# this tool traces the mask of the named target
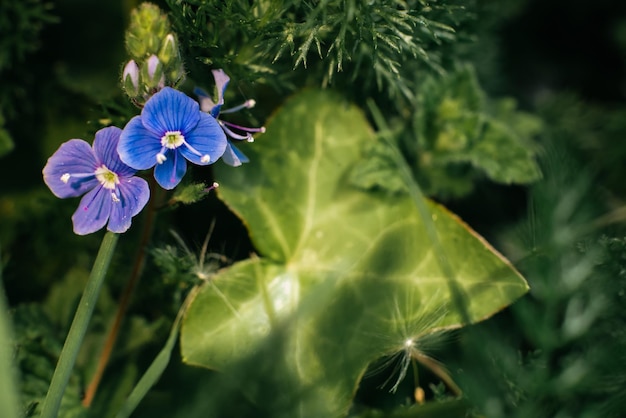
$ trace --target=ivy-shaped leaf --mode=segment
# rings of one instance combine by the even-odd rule
[[[420,338],[434,331],[462,326],[460,311],[452,302],[449,279],[443,274],[424,225],[434,225],[458,286],[467,298],[466,314],[472,322],[482,320],[513,302],[527,291],[527,284],[517,271],[501,256],[456,217],[437,204],[429,203],[431,219],[421,219],[414,203],[406,194],[395,195],[358,190],[347,179],[367,143],[375,138],[361,111],[331,93],[307,91],[289,100],[267,125],[267,132],[245,151],[252,162],[236,169],[223,166],[215,167],[220,196],[247,225],[259,256],[233,265],[208,282],[199,292],[186,313],[180,337],[184,362],[223,371],[229,377],[241,378],[240,387],[269,417],[336,416],[346,415],[357,386],[367,366],[380,357],[406,350],[409,345],[419,346]]]

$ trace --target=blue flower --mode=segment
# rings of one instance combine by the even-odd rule
[[[98,231],[108,222],[107,230],[117,233],[124,233],[131,225],[131,218],[138,214],[148,202],[150,194],[149,186],[145,180],[134,176],[135,171],[120,160],[117,151],[118,143],[122,130],[116,127],[107,127],[96,132],[93,147],[81,139],[73,139],[64,143],[60,147],[48,160],[43,170],[44,181],[54,195],[60,198],[76,197],[85,194],[72,218],[75,234],[84,235]]]
[[[222,69],[212,70],[217,90],[218,99],[215,103],[206,92],[197,86],[194,90],[199,99],[201,111],[208,113],[216,119],[228,137],[238,141],[245,140],[249,142],[255,141],[252,135],[253,132],[265,132],[265,127],[255,128],[250,128],[237,125],[219,119],[220,114],[232,113],[240,110],[244,108],[250,108],[254,107],[256,102],[253,100],[249,100],[238,106],[225,110],[221,110],[224,103],[223,96],[230,79]],[[250,161],[238,148],[229,141],[222,158],[225,163],[235,167]],[[233,129],[243,132],[243,134],[236,133]]]
[[[147,101],[140,116],[136,116],[128,122],[121,135],[118,147],[119,156],[124,163],[138,170],[148,169],[155,166],[154,176],[159,185],[166,189],[172,189],[177,186],[186,172],[187,160],[198,165],[206,165],[216,162],[223,154],[228,144],[224,133],[214,117],[200,111],[198,103],[183,93],[166,86]]]

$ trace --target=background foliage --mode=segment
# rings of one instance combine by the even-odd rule
[[[382,357],[361,380],[349,413],[355,416],[462,416],[468,412],[490,417],[565,416],[619,416],[625,404],[624,267],[626,260],[623,222],[626,119],[625,91],[626,5],[606,0],[592,2],[555,0],[459,1],[256,1],[170,0],[159,3],[170,15],[182,45],[189,78],[183,89],[190,92],[194,85],[212,88],[211,68],[223,68],[232,77],[226,104],[254,97],[259,105],[241,116],[250,125],[263,123],[298,90],[324,88],[363,110],[371,126],[389,133],[425,193],[445,204],[507,256],[528,280],[532,291],[513,306],[486,321],[428,342],[423,351],[445,364],[465,396],[453,401],[451,389],[425,367],[396,385],[400,357]],[[60,143],[70,138],[90,139],[98,128],[113,123],[122,126],[135,111],[118,86],[125,55],[123,39],[129,13],[137,2],[35,1],[1,3],[0,8],[0,192],[0,244],[3,282],[16,344],[13,358],[20,366],[21,407],[26,415],[36,412],[101,237],[72,235],[69,220],[76,202],[56,200],[43,185],[40,168]],[[251,243],[245,225],[214,195],[194,205],[180,206],[159,213],[145,271],[90,416],[111,417],[167,339],[170,326],[188,290],[221,266],[245,259],[260,247]],[[176,348],[164,375],[139,406],[136,416],[201,416],[210,409],[234,416],[258,415],[260,402],[240,384],[271,369],[273,365],[245,355],[223,374],[183,364]],[[64,416],[84,416],[79,397],[88,382],[140,239],[140,221],[122,239],[62,410]],[[354,187],[392,199],[404,199],[406,188],[385,142],[377,136],[360,150],[364,156],[345,177]],[[371,98],[384,115],[386,127],[373,122],[365,104]],[[414,394],[416,383],[436,402],[417,409]],[[194,170],[195,180],[209,182],[226,168]],[[264,148],[260,139],[243,150],[265,165],[272,163],[256,151]],[[201,244],[215,219],[206,260],[201,261]],[[263,349],[274,350],[282,341],[279,334]],[[231,175],[246,176],[245,169]]]

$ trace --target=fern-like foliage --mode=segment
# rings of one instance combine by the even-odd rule
[[[180,44],[188,46],[187,58],[193,74],[196,62],[226,69],[238,79],[261,81],[283,89],[292,86],[292,77],[301,73],[293,70],[308,68],[306,80],[312,84],[328,85],[342,72],[349,76],[343,81],[361,89],[375,86],[380,90],[386,90],[391,98],[403,97],[412,99],[416,68],[426,66],[437,71],[442,71],[441,50],[433,47],[456,40],[455,26],[459,24],[461,14],[467,18],[466,1],[380,0],[326,0],[310,1],[296,0],[250,1],[238,0],[226,2],[219,0],[168,0],[178,32],[184,40]]]
[[[4,70],[12,67],[17,63],[23,60],[26,55],[36,50],[39,45],[39,36],[41,31],[46,24],[56,21],[55,17],[51,14],[52,4],[42,0],[27,0],[25,1],[4,1],[0,3],[0,72]]]
[[[10,152],[14,147],[11,135],[4,127],[5,121],[15,115],[14,98],[18,89],[13,79],[19,80],[20,66],[27,55],[37,50],[40,44],[40,33],[47,24],[57,21],[51,12],[52,3],[42,0],[26,0],[24,1],[0,1],[0,78],[4,80],[3,88],[0,92],[0,156]]]

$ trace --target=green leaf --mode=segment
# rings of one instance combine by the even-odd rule
[[[406,193],[407,189],[406,185],[398,171],[398,168],[391,155],[391,151],[388,145],[383,142],[375,139],[373,142],[365,145],[362,159],[356,164],[349,174],[349,180],[351,184],[364,190],[384,190],[393,193]]]
[[[405,352],[409,346],[418,348],[421,337],[434,332],[461,326],[461,315],[453,304],[448,282],[433,251],[424,222],[433,223],[458,285],[467,298],[467,314],[472,322],[482,320],[503,308],[528,291],[527,283],[509,263],[463,223],[438,204],[428,203],[431,219],[423,220],[409,196],[362,191],[350,185],[349,174],[362,156],[362,149],[375,138],[361,111],[329,93],[309,91],[290,99],[267,126],[267,132],[245,151],[252,162],[236,169],[223,166],[215,168],[221,198],[247,223],[252,240],[261,256],[237,263],[203,286],[187,311],[181,333],[183,359],[187,363],[224,371],[227,376],[246,376],[241,388],[271,416],[345,416],[358,383],[369,363],[385,355]]]
[[[207,188],[208,186],[203,183],[195,183],[191,184],[185,185],[176,189],[172,198],[171,203],[179,202],[183,204],[188,205],[196,202],[202,199],[207,196]]]
[[[425,78],[420,87],[417,111],[415,115],[415,130],[408,139],[408,148],[414,151],[415,155],[409,155],[407,160],[418,161],[416,171],[427,194],[445,197],[452,196],[459,197],[471,192],[474,182],[485,176],[495,182],[506,184],[530,184],[542,176],[534,157],[536,150],[532,140],[542,129],[540,118],[518,110],[514,99],[488,100],[480,86],[473,68],[469,65],[464,65],[441,77],[432,76]]]

